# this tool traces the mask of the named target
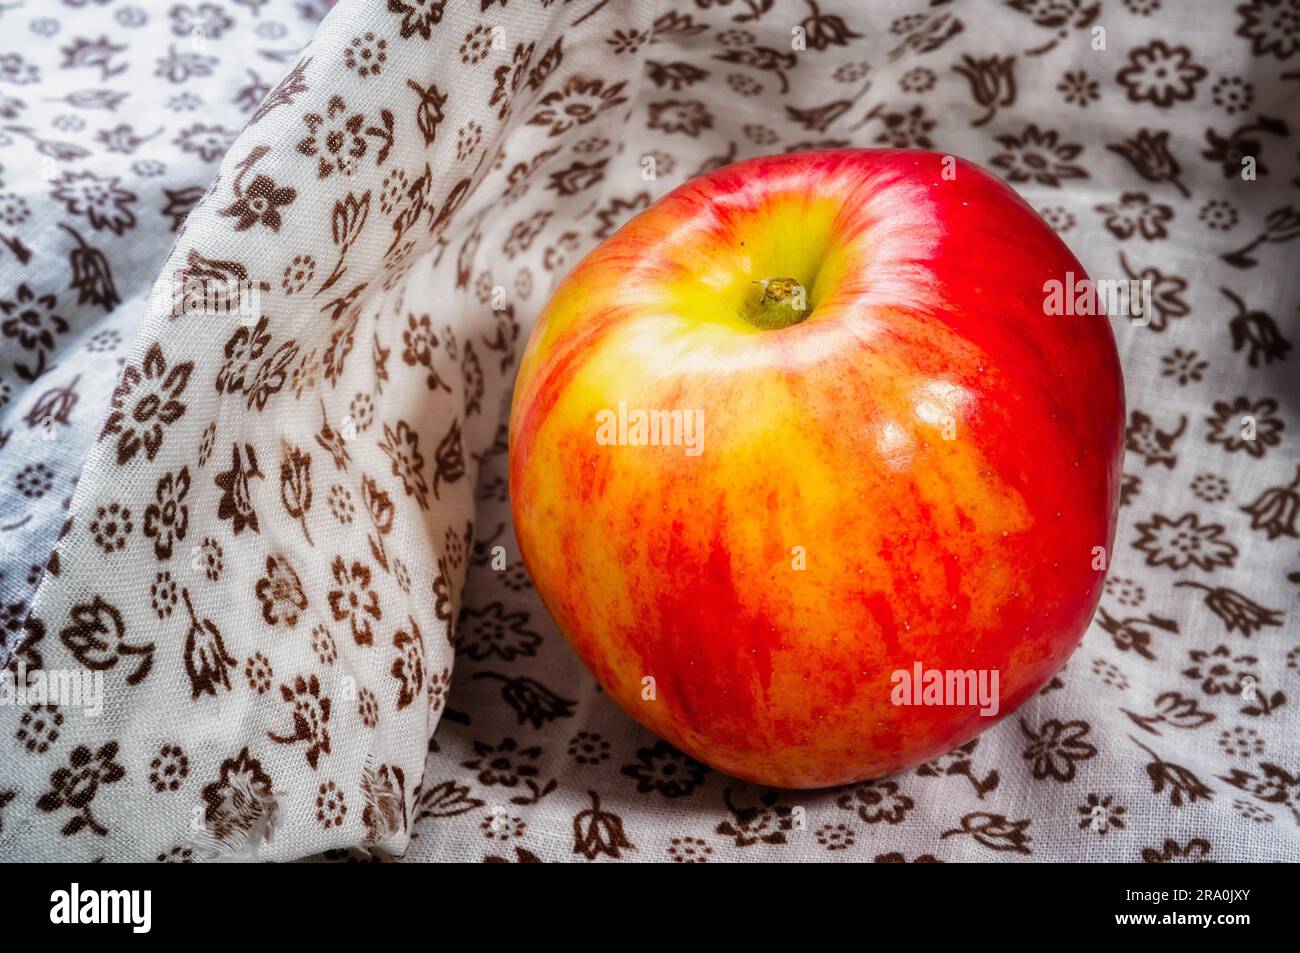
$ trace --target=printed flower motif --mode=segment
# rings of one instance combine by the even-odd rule
[[[1252,84],[1239,76],[1224,76],[1217,80],[1211,89],[1212,101],[1230,116],[1248,110],[1254,101],[1254,89]]]
[[[1106,227],[1119,239],[1127,239],[1136,233],[1148,240],[1167,237],[1165,224],[1173,218],[1173,210],[1169,205],[1152,202],[1148,194],[1141,192],[1125,192],[1117,203],[1096,205],[1096,210],[1104,215]]]
[[[1191,492],[1199,499],[1208,503],[1220,503],[1228,498],[1230,490],[1228,482],[1218,475],[1207,473],[1200,473],[1195,476],[1189,485]]]
[[[870,824],[883,822],[892,825],[900,824],[915,805],[913,798],[898,793],[898,783],[891,781],[877,781],[857,786],[850,792],[841,795],[836,801],[838,808],[847,811],[855,811],[861,820]]]
[[[230,130],[218,124],[210,125],[196,123],[180,131],[172,142],[186,153],[196,154],[205,162],[215,162],[224,156],[233,145],[238,135],[237,130]]]
[[[15,733],[15,738],[29,754],[45,754],[60,738],[65,718],[56,703],[32,704],[19,719],[19,726]]]
[[[248,748],[244,747],[236,756],[222,761],[217,779],[203,788],[202,795],[206,805],[204,815],[206,826],[218,843],[231,842],[256,829],[273,822],[277,809],[272,780],[259,761],[251,756]]]
[[[1285,425],[1280,416],[1276,416],[1279,404],[1276,400],[1268,397],[1254,402],[1244,396],[1239,396],[1230,404],[1225,401],[1217,401],[1213,404],[1214,416],[1205,418],[1210,427],[1207,442],[1221,444],[1228,453],[1242,450],[1256,458],[1263,457],[1268,447],[1279,446]]]
[[[333,665],[337,659],[337,645],[331,633],[322,624],[316,624],[311,631],[311,648],[320,663],[325,666]]]
[[[1135,103],[1148,101],[1159,107],[1168,108],[1176,102],[1194,99],[1196,83],[1206,75],[1206,70],[1192,61],[1191,51],[1185,46],[1170,47],[1163,40],[1154,40],[1148,44],[1129,51],[1129,64],[1119,71],[1115,79],[1126,88],[1128,100]]]
[[[388,41],[382,37],[378,37],[371,31],[366,31],[363,35],[354,37],[344,52],[344,63],[347,68],[355,71],[360,78],[379,75],[387,59]]]
[[[347,174],[355,169],[357,161],[365,155],[368,146],[363,134],[365,119],[362,113],[348,114],[345,102],[339,95],[333,95],[328,102],[325,115],[311,112],[302,118],[309,132],[297,145],[297,150],[303,155],[317,157],[317,179],[326,179],[336,171]]]
[[[495,656],[505,661],[512,661],[518,657],[533,657],[542,640],[540,635],[526,628],[528,617],[526,613],[518,611],[507,612],[501,602],[492,602],[480,610],[465,607],[460,624],[468,633],[463,652],[476,662]]]
[[[55,335],[66,332],[69,326],[66,320],[55,312],[57,300],[53,294],[36,295],[26,283],[21,283],[14,293],[13,300],[0,299],[0,311],[5,317],[0,323],[0,334],[7,338],[16,339],[24,350],[49,350],[55,347]]]
[[[882,124],[882,128],[875,138],[874,142],[893,148],[901,149],[914,148],[933,148],[933,143],[928,134],[935,126],[937,122],[927,116],[923,106],[918,104],[904,111],[888,111],[880,107],[874,108],[868,115],[867,119],[878,119]]]
[[[50,776],[50,789],[37,800],[36,805],[39,810],[49,813],[65,810],[72,811],[73,815],[61,829],[61,834],[67,838],[86,828],[100,836],[107,836],[108,830],[99,823],[91,811],[92,804],[102,786],[120,781],[126,774],[126,768],[116,761],[119,748],[118,742],[108,742],[94,751],[84,745],[77,745],[71,753],[68,766],[56,769]]]
[[[90,171],[70,172],[62,173],[51,193],[53,198],[63,203],[69,215],[85,216],[94,230],[107,230],[116,235],[121,235],[137,223],[130,206],[138,200],[134,193],[120,187],[120,178],[116,176],[101,177]]]
[[[1156,711],[1150,715],[1143,715],[1122,708],[1123,713],[1142,729],[1156,735],[1160,734],[1158,726],[1163,725],[1182,730],[1193,730],[1207,724],[1215,719],[1215,714],[1200,710],[1196,700],[1185,696],[1178,692],[1165,692],[1156,697],[1154,704]]]
[[[439,340],[431,327],[429,314],[408,314],[407,319],[408,327],[403,332],[403,342],[402,361],[409,366],[423,366],[427,371],[426,386],[431,390],[440,390],[451,391],[451,386],[443,380],[433,365],[433,353],[439,346]]]
[[[595,765],[608,760],[610,753],[610,743],[596,732],[579,731],[570,742],[568,749],[568,755],[579,765]]]
[[[293,687],[281,684],[280,691],[284,702],[292,706],[292,730],[287,734],[267,733],[269,740],[279,744],[293,744],[307,741],[306,759],[310,767],[315,771],[321,753],[329,754],[331,750],[331,741],[328,729],[332,699],[322,695],[318,678],[314,674],[306,678],[300,675],[294,678]]]
[[[1257,176],[1268,175],[1269,167],[1263,161],[1263,142],[1259,134],[1267,133],[1277,136],[1287,136],[1287,127],[1282,121],[1261,116],[1257,122],[1245,124],[1224,135],[1211,128],[1206,129],[1205,135],[1208,147],[1199,154],[1208,161],[1218,164],[1224,178],[1230,180],[1239,179],[1248,162],[1253,167]],[[1244,249],[1225,255],[1224,259],[1239,267],[1249,267],[1255,262],[1247,253],[1255,247],[1257,241]],[[1274,240],[1283,241],[1295,234],[1286,235],[1288,219],[1293,225],[1299,219],[1286,206],[1277,211],[1283,216],[1277,223],[1282,234]]]
[[[357,713],[363,725],[372,730],[377,727],[379,720],[379,710],[377,697],[369,688],[363,688],[358,692]]]
[[[1085,71],[1067,71],[1063,75],[1060,83],[1056,86],[1056,90],[1061,93],[1065,103],[1085,108],[1092,102],[1097,101],[1100,97],[1098,81],[1090,78]]]
[[[409,629],[400,629],[394,634],[393,645],[398,654],[389,671],[400,684],[396,705],[398,711],[407,707],[423,692],[425,675],[424,656],[424,646],[419,629],[413,618],[408,617]]]
[[[233,534],[237,536],[247,527],[254,532],[260,532],[258,517],[251,500],[249,482],[252,478],[264,478],[264,474],[259,470],[255,451],[251,444],[244,444],[242,457],[239,444],[232,444],[231,468],[216,475],[214,482],[222,491],[217,512],[218,520],[231,520]]]
[[[815,833],[818,845],[829,852],[849,849],[856,843],[856,834],[851,826],[842,824],[826,824],[820,827]],[[900,863],[903,859],[902,854],[896,855]]]
[[[539,111],[528,120],[528,124],[551,127],[548,136],[553,137],[561,135],[571,129],[592,122],[602,113],[626,102],[626,97],[622,96],[626,83],[620,82],[606,86],[603,80],[596,78],[589,79],[576,75],[566,81],[562,88],[551,92],[541,98]]]
[[[238,231],[246,230],[257,224],[263,225],[275,232],[279,231],[282,221],[280,209],[294,202],[297,196],[296,189],[278,186],[270,176],[258,173],[247,188],[231,205],[220,211],[221,215],[238,218],[234,228]]]
[[[1209,856],[1213,846],[1203,838],[1196,837],[1189,840],[1183,846],[1173,839],[1166,839],[1161,848],[1143,848],[1141,854],[1144,863],[1156,864],[1161,863],[1211,863]]]
[[[1125,806],[1113,803],[1113,795],[1100,796],[1091,792],[1087,796],[1086,803],[1076,807],[1081,817],[1078,826],[1080,830],[1090,830],[1103,837],[1110,829],[1124,829],[1125,825],[1123,817],[1127,810]]]
[[[89,531],[97,544],[108,554],[124,549],[134,528],[130,510],[116,501],[105,505],[97,506],[95,516],[89,524]]]
[[[1221,537],[1225,527],[1218,524],[1201,524],[1197,516],[1189,512],[1174,520],[1157,513],[1148,521],[1135,524],[1141,535],[1133,544],[1134,548],[1146,553],[1146,564],[1150,566],[1164,566],[1179,571],[1191,565],[1210,572],[1219,566],[1233,567],[1238,553],[1237,547]]]
[[[123,123],[111,128],[100,129],[95,138],[104,148],[106,152],[128,155],[133,153],[152,136],[139,136],[131,125]],[[148,164],[150,160],[142,160],[131,167],[140,175],[148,175],[152,166]]]
[[[1144,658],[1151,659],[1155,658],[1149,647],[1154,630],[1177,634],[1178,627],[1175,621],[1149,613],[1145,618],[1133,616],[1122,619],[1116,619],[1104,608],[1099,608],[1097,620],[1102,629],[1112,636],[1115,646],[1121,651],[1133,651]]]
[[[376,843],[391,835],[404,833],[408,826],[408,818],[405,795],[405,775],[401,768],[394,764],[382,764],[377,767],[368,762],[363,769],[360,786],[366,806],[363,810],[362,821],[366,829],[366,839],[368,843]]]
[[[1151,331],[1163,331],[1168,327],[1170,319],[1185,317],[1191,310],[1182,296],[1188,286],[1186,280],[1175,275],[1167,275],[1152,266],[1134,270],[1125,254],[1120,252],[1120,263],[1129,279],[1145,283],[1150,289],[1150,313],[1147,317]]]
[[[290,365],[298,354],[298,344],[291,340],[282,343],[271,356],[261,363],[254,375],[245,388],[246,408],[262,411],[271,397],[280,392],[288,379]]]
[[[1093,659],[1092,668],[1093,673],[1099,677],[1105,685],[1123,690],[1128,688],[1128,682],[1118,667],[1100,658]]]
[[[635,29],[628,30],[616,29],[605,41],[615,54],[630,54],[634,53],[651,40],[651,35],[644,31]]]
[[[443,711],[451,686],[451,669],[444,667],[442,671],[429,677],[427,697],[430,712],[436,716]],[[533,724],[539,727],[543,719],[534,719]]]
[[[224,568],[224,555],[223,550],[219,543],[211,537],[205,537],[192,559],[192,568],[201,569],[208,580],[214,582],[219,580]]]
[[[268,319],[262,315],[254,326],[239,325],[224,345],[225,360],[215,380],[215,387],[218,392],[237,393],[243,390],[249,366],[261,356],[270,340]]]
[[[98,439],[118,435],[116,459],[119,466],[129,463],[142,448],[149,462],[154,459],[164,439],[164,428],[176,422],[185,413],[186,405],[179,400],[184,393],[194,366],[192,361],[181,362],[169,368],[159,343],[155,341],[149,348],[140,367],[130,364],[124,368],[110,399],[111,411]]]
[[[154,580],[150,586],[150,606],[161,621],[170,617],[180,599],[178,587],[170,572],[164,571],[156,574]]]
[[[1230,756],[1245,759],[1255,758],[1263,754],[1265,750],[1265,740],[1256,730],[1239,725],[1230,729],[1221,732],[1218,741],[1219,747]]]
[[[390,13],[401,14],[400,36],[405,40],[418,34],[424,40],[430,40],[432,28],[442,21],[446,0],[388,0],[387,8]]]
[[[704,781],[706,767],[690,758],[663,741],[658,741],[653,748],[640,748],[637,753],[638,763],[626,765],[622,769],[623,774],[636,780],[638,793],[645,794],[655,791],[667,799],[688,796]]]
[[[262,605],[262,614],[266,624],[274,626],[282,623],[289,627],[295,626],[302,611],[306,609],[308,602],[297,573],[284,554],[275,554],[266,558],[266,575],[255,584],[255,593]]]
[[[1076,772],[1075,762],[1090,759],[1096,756],[1098,750],[1084,739],[1091,729],[1087,722],[1079,721],[1062,722],[1054,719],[1044,723],[1037,733],[1022,718],[1020,727],[1028,743],[1023,753],[1024,760],[1031,762],[1032,774],[1035,780],[1043,780],[1050,777],[1065,784],[1074,779]]]
[[[693,137],[698,137],[701,130],[713,128],[713,118],[704,103],[692,100],[668,100],[650,104],[649,113],[648,128],[668,133],[684,133]]]
[[[787,843],[786,834],[794,828],[791,808],[780,804],[778,792],[770,791],[760,796],[758,804],[751,806],[736,804],[731,787],[724,790],[724,803],[731,814],[731,818],[720,823],[714,832],[733,839],[736,847],[741,848],[761,844],[778,845]]]
[[[371,587],[371,570],[359,561],[354,561],[349,568],[341,556],[336,556],[331,566],[331,571],[335,582],[340,588],[331,590],[326,594],[334,621],[346,621],[350,624],[354,640],[358,645],[365,646],[373,644],[372,620],[379,621],[382,617],[377,594]]]
[[[188,4],[177,4],[170,9],[171,30],[176,36],[191,37],[198,31],[200,35],[213,39],[217,39],[234,25],[234,21],[226,14],[218,4],[204,2],[192,7]]]
[[[414,496],[422,510],[428,508],[427,499],[428,486],[423,475],[424,460],[419,451],[417,433],[404,421],[399,421],[395,429],[387,424],[383,425],[384,438],[379,443],[379,447],[392,461],[392,474],[401,478],[404,490],[408,496]]]
[[[1161,430],[1147,414],[1135,409],[1130,414],[1130,422],[1125,431],[1125,445],[1126,449],[1140,455],[1147,466],[1162,464],[1171,469],[1177,464],[1177,455],[1173,451],[1175,444],[1185,431],[1187,422],[1186,417],[1182,417],[1176,427],[1167,431]]]
[[[1082,150],[1081,145],[1060,142],[1058,132],[1041,130],[1031,122],[1020,136],[1004,135],[995,138],[1005,151],[991,158],[991,165],[1004,171],[1009,182],[1018,183],[1034,181],[1041,185],[1059,188],[1063,179],[1088,178],[1088,172],[1072,162]]]
[[[1240,217],[1235,207],[1229,201],[1218,199],[1212,199],[1203,206],[1198,213],[1198,219],[1213,231],[1229,231],[1236,226]]]
[[[1047,206],[1039,209],[1039,213],[1048,224],[1056,231],[1063,234],[1070,231],[1077,223],[1075,216],[1064,207],[1058,206]]]
[[[1191,382],[1200,381],[1204,372],[1208,366],[1208,362],[1201,358],[1197,351],[1185,351],[1181,348],[1175,348],[1161,358],[1161,377],[1174,377],[1180,386],[1184,386]]]
[[[943,777],[962,776],[966,777],[974,789],[977,796],[981,799],[988,793],[996,789],[1000,782],[999,772],[995,769],[990,771],[981,779],[974,770],[973,753],[978,745],[978,738],[963,745],[925,763],[917,769],[917,774],[922,777]]]
[[[890,852],[888,853],[876,855],[874,859],[874,863],[908,863],[905,855],[900,852]],[[931,854],[921,854],[910,862],[916,864],[922,864],[943,863]],[[1029,841],[1028,836],[1024,840]]]
[[[1259,765],[1262,776],[1240,769],[1233,769],[1230,776],[1221,779],[1264,802],[1286,805],[1290,810],[1300,826],[1300,774],[1294,775],[1275,764],[1261,761]]]
[[[1272,55],[1279,60],[1289,60],[1300,48],[1300,0],[1251,0],[1235,8],[1242,20],[1236,31],[1236,35],[1251,40],[1251,52],[1256,56]]]
[[[164,744],[150,764],[149,781],[154,790],[158,793],[176,792],[189,774],[189,761],[180,745]]]
[[[165,79],[174,84],[181,84],[194,77],[203,77],[210,76],[219,61],[216,57],[204,55],[197,52],[178,51],[174,45],[169,45],[166,54],[156,60],[154,75]]]
[[[335,781],[331,780],[320,785],[315,799],[316,819],[323,829],[327,830],[340,826],[343,822],[347,813],[347,808],[344,794]]]
[[[1268,824],[1274,822],[1273,815],[1264,809],[1243,799],[1237,798],[1232,801],[1232,807],[1240,816],[1254,823]]]
[[[1248,678],[1258,682],[1258,676],[1254,669],[1258,662],[1257,657],[1246,655],[1234,656],[1226,645],[1219,645],[1209,652],[1202,650],[1189,650],[1189,656],[1194,665],[1184,670],[1183,675],[1194,680],[1200,680],[1202,692],[1211,696],[1222,694],[1241,695],[1244,680]]]
[[[453,419],[447,432],[439,443],[435,453],[435,472],[433,488],[436,497],[440,498],[439,483],[454,483],[465,477],[466,473],[460,423],[459,419]]]
[[[20,53],[13,52],[0,55],[0,82],[5,82],[17,85],[27,85],[39,82],[40,78],[40,71],[38,66],[26,62]]]
[[[520,748],[516,739],[508,737],[495,746],[476,740],[473,745],[476,758],[463,762],[463,766],[476,771],[479,783],[488,786],[518,787],[520,783],[537,777],[539,772],[535,763],[541,756],[543,750],[539,747]]]
[[[146,507],[143,531],[145,536],[154,540],[155,557],[160,560],[171,559],[174,543],[185,538],[189,520],[189,510],[184,501],[190,489],[191,481],[188,467],[183,467],[178,472],[165,474],[158,482],[155,489],[155,501]]]

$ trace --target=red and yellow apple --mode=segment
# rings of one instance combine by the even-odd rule
[[[1060,670],[1096,610],[1115,531],[1124,416],[1121,370],[1107,316],[1047,315],[1043,304],[1048,283],[1085,280],[1085,270],[1048,225],[1005,184],[971,164],[935,153],[850,149],[747,160],[689,181],[631,220],[587,256],[559,286],[532,333],[518,375],[510,422],[510,496],[520,552],[545,605],[572,646],[610,696],[641,724],[698,760],[737,777],[775,786],[811,789],[877,777],[926,761],[966,742],[993,722],[976,705],[896,705],[896,671],[997,671],[999,718],[1010,713]]]

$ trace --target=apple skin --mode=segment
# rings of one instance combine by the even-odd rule
[[[557,625],[609,695],[638,722],[691,756],[735,777],[773,786],[812,789],[872,779],[920,764],[965,743],[1039,691],[1079,643],[1098,602],[1114,537],[1125,420],[1122,374],[1108,318],[1044,314],[1045,281],[1087,274],[1053,230],[1005,184],[970,163],[930,152],[848,150],[767,157],[737,163],[689,181],[628,222],[587,256],[559,286],[534,329],[520,366],[511,412],[509,482],[515,530],[526,567]],[[994,718],[976,708],[893,705],[891,673],[918,663],[929,669],[998,669],[1001,708]],[[703,451],[692,457],[679,446],[610,446],[597,443],[598,412],[630,408],[703,410]],[[808,290],[812,313],[802,324],[762,331],[740,317],[757,279],[792,276]],[[644,677],[654,677],[654,699],[643,698]]]

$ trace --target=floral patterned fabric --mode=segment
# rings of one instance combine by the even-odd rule
[[[1293,0],[1174,4],[1169,0],[924,0],[866,5],[839,0],[346,0],[342,3],[235,0],[157,5],[65,2],[4,9],[0,80],[0,630],[10,669],[34,687],[37,672],[102,674],[104,711],[53,702],[0,705],[0,858],[94,860],[351,857],[429,861],[1019,860],[1200,861],[1300,859],[1300,572],[1296,251],[1300,237],[1300,140],[1293,103],[1300,76],[1300,6]],[[1004,176],[1064,237],[1095,279],[1151,281],[1149,322],[1113,321],[1125,368],[1129,410],[1120,529],[1100,611],[1068,666],[1033,700],[960,750],[888,779],[827,792],[766,791],[708,770],[644,732],[606,699],[546,616],[515,550],[506,490],[505,404],[522,342],[555,283],[595,243],[690,175],[755,154],[844,146],[925,148],[960,154]]]

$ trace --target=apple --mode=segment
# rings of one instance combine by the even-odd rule
[[[765,157],[737,163],[689,181],[643,211],[591,252],[558,287],[535,327],[521,362],[509,422],[509,492],[520,552],[547,610],[604,690],[638,722],[689,755],[733,776],[776,787],[815,788],[872,779],[924,762],[965,743],[1039,691],[1078,644],[1098,603],[1116,526],[1124,418],[1122,375],[1107,316],[1047,314],[1044,289],[1088,279],[1080,264],[1049,226],[1001,180],[955,157],[917,151],[847,150]]]

